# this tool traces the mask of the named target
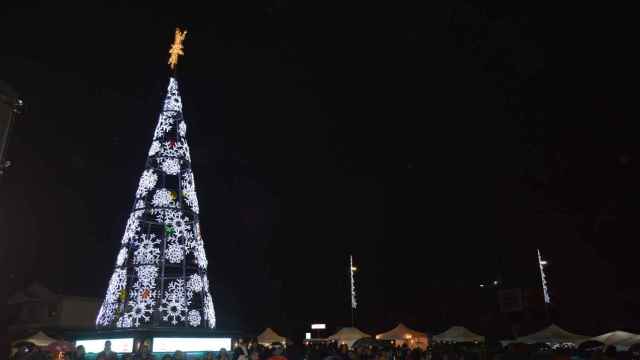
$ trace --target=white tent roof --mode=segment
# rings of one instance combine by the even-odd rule
[[[404,324],[400,323],[393,329],[387,332],[376,335],[376,339],[385,340],[405,340],[411,338],[427,338],[426,333],[419,332],[411,329],[405,326]]]
[[[587,336],[580,335],[571,333],[561,328],[554,324],[553,324],[548,327],[535,333],[525,336],[516,338],[516,342],[529,343],[527,344],[538,343],[573,343],[578,344],[588,339]]]
[[[598,336],[594,337],[588,340],[593,340],[601,342],[607,346],[612,345],[627,348],[635,344],[640,343],[640,335],[626,332],[622,331],[614,331]]]
[[[286,343],[289,342],[288,339],[279,335],[273,330],[270,328],[266,328],[261,334],[257,336],[257,339],[259,343],[266,344],[270,344],[274,342]]]
[[[367,337],[371,336],[367,334],[354,327],[345,327],[340,330],[335,334],[328,337],[329,340],[344,341],[355,341]]]
[[[485,340],[485,337],[474,333],[464,327],[460,326],[452,326],[452,327],[440,334],[433,336],[434,341],[447,342],[480,342]]]
[[[39,332],[29,337],[15,341],[14,340],[13,344],[24,342],[28,342],[32,343],[37,346],[42,347],[48,346],[50,344],[58,340],[55,339],[50,337],[41,331],[39,331]]]

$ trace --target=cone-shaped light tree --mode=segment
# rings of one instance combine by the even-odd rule
[[[215,314],[206,271],[207,261],[198,217],[199,211],[189,149],[186,138],[187,126],[182,114],[182,103],[176,78],[170,77],[168,89],[153,137],[145,167],[140,179],[132,209],[125,228],[115,266],[114,272],[109,282],[104,300],[95,322],[98,327],[117,327],[121,328],[166,326],[211,328],[215,327]]]

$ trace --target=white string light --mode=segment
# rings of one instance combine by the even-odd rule
[[[546,304],[550,304],[550,298],[547,286],[546,276],[544,271],[544,267],[547,265],[547,261],[543,260],[539,249],[537,249],[537,252],[539,265],[541,277],[542,286],[543,290],[544,300]]]
[[[176,79],[171,78],[161,114],[158,119],[145,168],[139,181],[133,208],[129,216],[121,242],[122,246],[117,256],[115,270],[110,280],[106,295],[96,320],[97,326],[126,328],[157,325],[157,321],[166,325],[214,328],[216,318],[206,272],[208,264],[198,218],[199,207],[191,164],[190,151],[186,140],[187,125],[182,116],[182,104]],[[198,267],[189,266],[181,278],[175,274],[167,275],[163,269],[167,264],[179,264],[186,262]],[[151,313],[159,310],[161,320],[152,320]]]
[[[351,305],[353,309],[357,308],[356,294],[355,287],[354,277],[354,273],[357,269],[355,268],[353,264],[353,259],[351,255],[350,258],[350,267],[351,287]]]

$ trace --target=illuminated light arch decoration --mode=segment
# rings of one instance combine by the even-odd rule
[[[207,274],[207,261],[199,220],[199,206],[186,136],[187,126],[182,113],[182,103],[178,90],[178,81],[171,76],[161,113],[155,130],[145,166],[135,193],[134,205],[128,218],[116,260],[115,268],[95,324],[101,328],[175,327],[196,328],[215,328],[215,314]]]

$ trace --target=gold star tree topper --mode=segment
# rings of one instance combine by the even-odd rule
[[[175,71],[175,66],[177,65],[178,61],[180,55],[184,55],[182,43],[186,37],[187,31],[182,31],[177,27],[175,33],[174,41],[169,51],[170,57],[168,63],[171,69]]]

